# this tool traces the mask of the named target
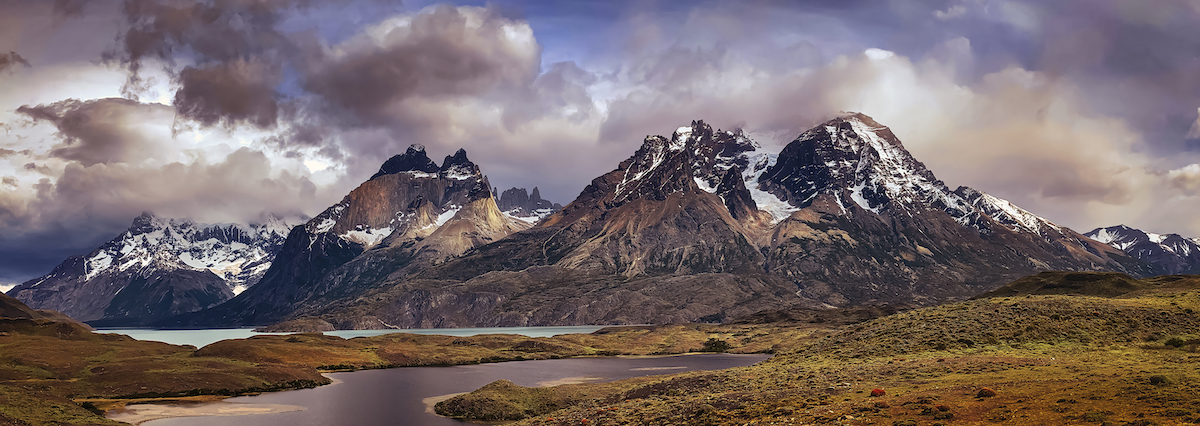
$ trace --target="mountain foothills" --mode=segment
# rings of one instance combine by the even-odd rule
[[[1113,247],[1057,225],[1001,199],[967,187],[951,190],[908,152],[890,130],[863,114],[847,114],[807,130],[777,153],[768,152],[740,131],[719,131],[698,120],[668,136],[648,136],[636,153],[590,183],[573,202],[563,208],[517,187],[498,193],[462,149],[436,165],[419,144],[388,160],[373,177],[321,214],[291,229],[255,285],[222,304],[231,289],[215,271],[192,269],[190,283],[217,293],[169,314],[198,310],[167,318],[156,312],[154,325],[172,327],[264,325],[293,320],[280,329],[332,329],[664,323],[720,321],[769,309],[872,305],[925,305],[970,297],[1031,273],[1046,270],[1114,271],[1145,277],[1162,269]],[[92,254],[66,262],[47,277],[21,285],[12,294],[36,307],[52,307],[90,319],[132,316],[131,312],[93,301],[149,281],[168,282],[169,277],[90,279],[100,273],[133,270],[126,247],[151,241],[133,229]]]
[[[670,136],[648,136],[639,150],[613,170],[593,180],[572,203],[532,225],[502,213],[485,179],[461,151],[437,167],[418,146],[388,161],[376,176],[339,203],[294,231],[261,283],[223,305],[173,319],[169,326],[254,325],[300,319],[323,328],[511,326],[601,323],[661,323],[723,320],[768,309],[879,304],[928,304],[969,297],[1039,270],[1109,270],[1145,277],[1155,269],[1122,251],[1055,224],[996,197],[963,186],[951,191],[905,149],[889,129],[862,114],[846,114],[806,131],[777,154],[767,152],[741,132],[716,130],[701,121],[679,128]]]
[[[86,255],[70,257],[45,276],[28,281],[12,289],[9,294],[35,308],[57,310],[82,321],[90,321],[108,325],[135,324],[214,306],[231,298],[260,280],[281,248],[290,229],[308,218],[282,218],[267,215],[260,222],[247,225],[227,224],[198,224],[188,220],[168,219],[145,213],[135,219],[128,230]]]
[[[1200,274],[1200,238],[1189,238],[1174,234],[1164,235],[1146,232],[1123,225],[1099,228],[1085,234],[1089,237],[1121,250],[1151,265],[1156,268],[1155,274]]]

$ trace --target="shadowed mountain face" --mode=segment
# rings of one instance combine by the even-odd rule
[[[332,297],[358,294],[374,280],[404,270],[412,264],[425,265],[440,261],[530,226],[524,222],[504,216],[497,207],[488,183],[478,168],[461,149],[437,166],[430,160],[422,146],[413,144],[404,154],[389,159],[375,176],[355,189],[341,201],[292,231],[278,256],[259,284],[220,306],[199,313],[173,318],[160,324],[166,326],[207,326],[265,324],[277,321],[301,307]],[[376,318],[360,319],[346,327],[383,327]]]
[[[1175,234],[1160,235],[1143,231],[1123,225],[1104,228],[1098,228],[1085,234],[1089,237],[1110,245],[1154,266],[1159,274],[1200,274],[1200,238],[1188,238]]]
[[[403,327],[456,327],[717,321],[771,309],[878,304],[926,304],[969,297],[1040,270],[1112,270],[1140,276],[1153,272],[1145,263],[990,195],[965,187],[951,190],[908,153],[890,130],[862,114],[849,114],[808,130],[777,154],[766,152],[740,132],[718,131],[700,121],[677,129],[670,137],[648,136],[639,150],[612,171],[594,179],[572,203],[527,230],[430,262],[413,262],[411,252],[393,245],[366,253],[320,280],[316,296],[294,305],[285,318],[317,316],[341,327],[359,328],[386,324]]]

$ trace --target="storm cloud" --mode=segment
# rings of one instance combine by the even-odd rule
[[[161,64],[179,87],[175,95],[175,103],[181,115],[194,119],[204,125],[248,123],[261,128],[273,126],[276,121],[278,93],[276,89],[285,58],[295,57],[299,49],[292,39],[275,29],[285,12],[306,6],[308,1],[294,0],[163,2],[151,0],[129,0],[122,9],[127,27],[119,38],[119,45],[103,54],[106,60],[127,67],[129,74],[123,92],[134,100],[154,82],[145,79],[143,67],[150,63]]]
[[[18,113],[24,114],[35,122],[44,121],[51,123],[57,129],[61,142],[49,149],[49,156],[69,161],[75,161],[85,166],[103,163],[131,163],[162,156],[167,150],[162,141],[153,139],[138,131],[138,127],[154,121],[169,121],[175,112],[169,107],[157,104],[144,104],[121,98],[108,98],[86,101],[70,99],[48,105],[22,106],[17,109]]]

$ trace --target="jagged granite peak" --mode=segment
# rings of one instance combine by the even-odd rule
[[[452,155],[446,156],[439,170],[441,177],[462,180],[477,176],[481,174],[479,167],[468,159],[465,149],[460,148]]]
[[[394,156],[389,159],[380,167],[379,171],[370,178],[371,179],[384,175],[406,172],[413,173],[437,174],[441,169],[428,157],[424,146],[419,144],[411,144],[404,154]]]
[[[541,198],[539,190],[536,186],[530,194],[525,188],[513,187],[502,192],[496,198],[499,209],[507,215],[527,222],[534,223],[552,214],[563,207],[561,205]]]
[[[740,174],[750,166],[749,154],[760,147],[739,131],[717,131],[703,121],[698,120],[679,128],[669,138],[657,135],[647,136],[636,153],[618,166],[622,175],[609,204],[614,207],[635,199],[665,200],[670,194],[698,190],[715,194],[728,173]]]
[[[266,214],[253,224],[198,224],[188,219],[163,218],[146,211],[134,219],[126,231],[86,255],[69,258],[45,276],[31,280],[11,290],[12,295],[39,309],[55,309],[84,321],[117,320],[132,324],[204,308],[225,301],[259,281],[279,251],[290,229],[305,218],[283,218]]]
[[[505,216],[497,207],[490,185],[478,166],[469,160],[465,150],[459,149],[432,173],[411,171],[379,175],[363,183],[335,204],[292,232],[272,267],[266,272],[261,283],[222,305],[204,312],[172,319],[159,325],[170,327],[239,324],[265,324],[288,315],[309,301],[320,300],[330,294],[353,294],[358,282],[407,268],[409,264],[423,264],[443,260],[447,257],[529,227],[527,223]],[[425,158],[424,150],[415,146],[403,155],[413,158]]]
[[[1124,225],[1094,229],[1084,235],[1123,251],[1158,268],[1160,274],[1191,274],[1200,273],[1200,238],[1190,238],[1175,234],[1158,234],[1144,231]]]

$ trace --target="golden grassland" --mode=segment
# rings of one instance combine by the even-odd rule
[[[1200,327],[1200,291],[1169,291],[1122,299],[1079,296],[1027,296],[985,299],[915,310],[848,326],[831,334],[813,333],[803,337],[795,349],[748,368],[688,373],[599,384],[580,384],[533,390],[496,382],[477,391],[446,400],[436,407],[441,414],[474,419],[523,419],[515,425],[768,425],[835,424],[858,425],[1024,424],[1167,425],[1200,423]]]
[[[273,335],[218,342],[199,349],[91,332],[79,325],[38,319],[0,319],[0,425],[117,424],[96,414],[132,403],[215,399],[237,395],[327,384],[320,372],[427,365],[446,365],[583,356],[673,354],[700,350],[776,353],[772,359],[746,368],[637,378],[613,382],[526,388],[502,381],[437,404],[438,413],[470,419],[515,421],[519,425],[833,424],[868,425],[1015,424],[1170,425],[1200,422],[1200,292],[1173,280],[1170,286],[1150,286],[1110,297],[1015,294],[907,311],[848,314],[844,311],[759,316],[756,324],[613,327],[593,333],[540,338],[511,335],[460,337],[399,334],[347,339],[317,334]]]

